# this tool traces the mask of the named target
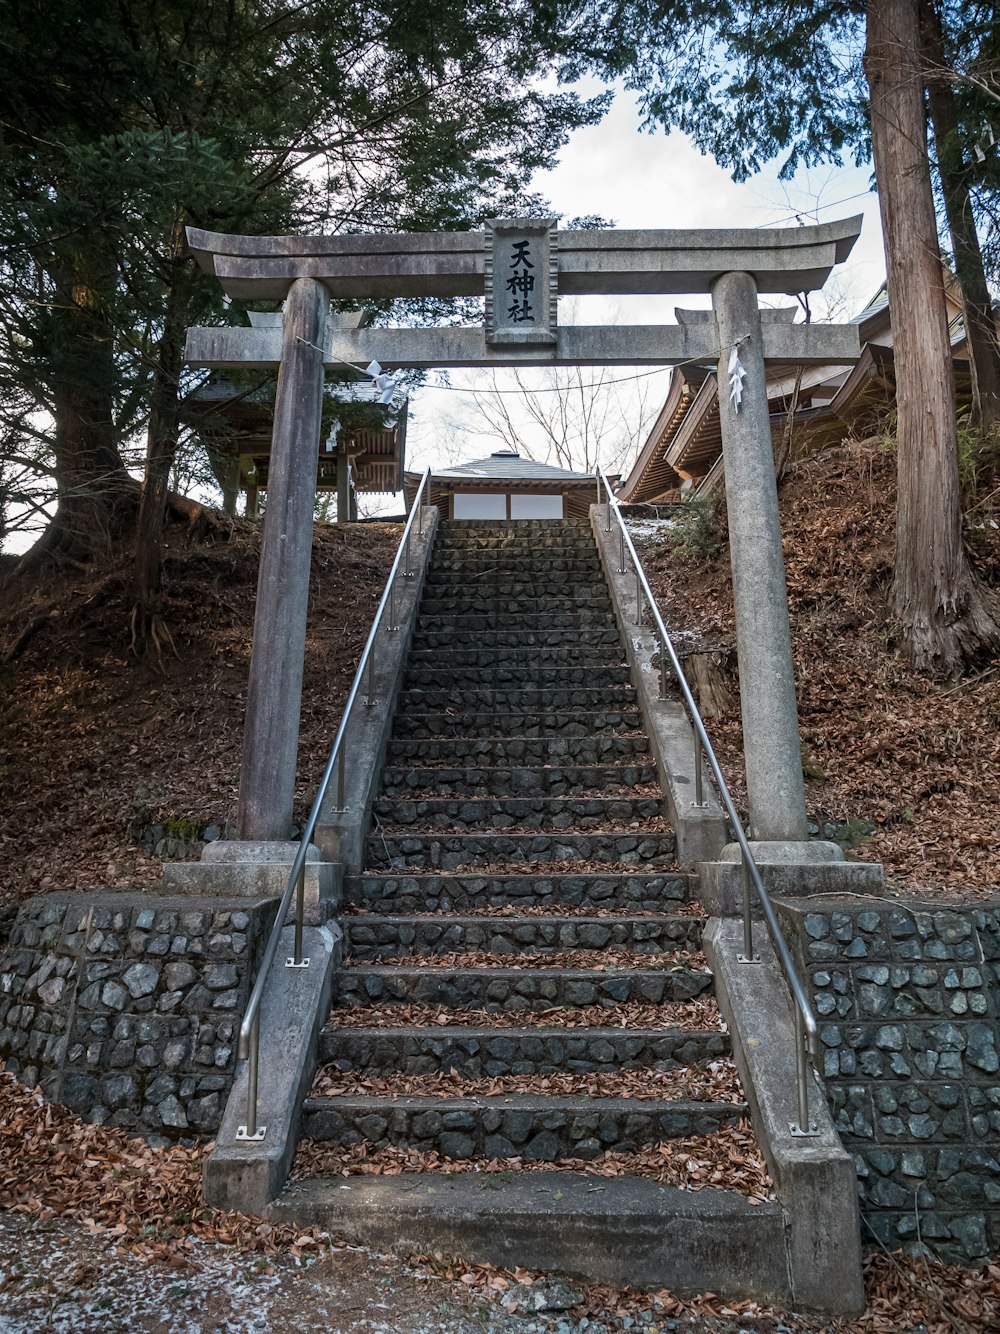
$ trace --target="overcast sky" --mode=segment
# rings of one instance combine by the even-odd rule
[[[798,226],[798,221],[828,221],[863,213],[862,233],[848,262],[838,269],[828,285],[835,319],[853,315],[881,285],[885,273],[877,200],[870,190],[869,168],[831,167],[800,171],[791,183],[778,180],[779,163],[744,184],[737,184],[710,158],[703,156],[683,134],[642,133],[633,96],[620,92],[602,123],[575,131],[556,169],[537,175],[532,185],[548,197],[555,212],[567,218],[597,213],[619,227],[653,228]],[[456,428],[475,426],[464,387],[488,380],[487,372],[451,372],[447,377],[452,389],[434,389],[438,375],[412,397],[408,443],[409,467],[447,462],[459,447],[471,459],[496,447]],[[710,304],[688,297],[579,298],[574,301],[573,322],[602,323],[617,319],[626,323],[672,322],[674,305]],[[663,400],[670,373],[666,370],[640,382],[655,410]],[[822,302],[816,302],[816,316],[823,316]],[[630,385],[618,388],[627,400]]]

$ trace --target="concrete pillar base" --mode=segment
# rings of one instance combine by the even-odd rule
[[[879,893],[885,881],[882,864],[847,861],[843,851],[837,844],[822,840],[801,841],[785,840],[764,842],[751,841],[750,846],[767,890],[775,897],[807,897],[824,894],[856,894]],[[710,914],[725,917],[741,915],[743,910],[741,855],[739,844],[730,843],[722,851],[719,861],[699,863],[698,897]],[[754,916],[760,916],[759,906],[752,895]]]
[[[240,841],[220,840],[206,845],[199,863],[179,862],[165,865],[163,872],[164,893],[210,897],[282,897],[299,844],[291,841]],[[335,912],[340,902],[342,887],[342,866],[322,861],[320,849],[310,844],[305,871],[306,920],[311,926],[324,922]]]

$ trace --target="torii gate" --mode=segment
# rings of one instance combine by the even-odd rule
[[[545,365],[664,365],[717,361],[748,790],[753,837],[760,841],[802,841],[807,831],[783,556],[765,381],[766,365],[851,363],[861,354],[857,325],[794,325],[794,307],[760,311],[757,293],[794,294],[818,289],[853,247],[863,219],[785,230],[561,230],[548,218],[494,220],[482,232],[268,237],[225,235],[188,228],[188,244],[205,271],[216,276],[231,297],[285,302],[281,327],[190,328],[185,357],[196,368],[277,368],[279,375],[248,693],[240,792],[240,837],[255,840],[286,839],[290,831],[300,709],[315,485],[325,367],[378,361],[386,369]],[[410,296],[485,296],[486,316],[483,328],[358,328],[330,313],[330,299],[372,299]],[[676,311],[678,324],[646,326],[558,326],[557,296],[711,292],[712,311]]]

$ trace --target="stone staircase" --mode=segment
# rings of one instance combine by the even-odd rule
[[[601,1279],[778,1298],[786,1295],[781,1208],[728,1191],[677,1189],[638,1169],[639,1158],[689,1136],[717,1136],[747,1116],[700,947],[703,919],[692,897],[692,877],[674,866],[675,848],[592,532],[585,522],[526,521],[503,524],[442,523],[425,585],[362,875],[346,882],[345,961],[319,1051],[319,1074],[302,1112],[307,1160],[400,1154],[444,1165],[448,1172],[301,1178],[280,1198],[275,1211],[380,1244],[444,1250],[492,1262],[556,1268]],[[611,1152],[620,1168],[614,1179],[587,1171]]]

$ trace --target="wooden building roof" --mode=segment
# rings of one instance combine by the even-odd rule
[[[561,495],[564,501],[564,512],[567,517],[585,517],[596,497],[596,481],[594,473],[580,473],[530,459],[510,451],[499,451],[489,456],[467,463],[433,470],[431,481],[431,503],[445,506],[450,496],[457,492],[474,493],[501,493],[520,492]],[[406,472],[404,488],[407,510],[412,504],[422,474],[415,472]],[[608,479],[614,485],[619,479],[617,474]]]
[[[854,364],[783,368],[768,375],[768,396],[775,444],[788,426],[788,412],[797,388],[797,404],[793,420],[793,443],[796,454],[841,442],[848,428],[864,429],[895,401],[895,383],[891,320],[884,286],[852,321],[859,325],[863,351]],[[675,369],[664,405],[634,464],[617,491],[621,502],[633,504],[674,500],[682,490],[705,494],[722,482],[723,466],[717,380],[714,367],[692,368]],[[959,397],[968,394],[969,374],[959,296],[952,276],[946,272],[946,293]]]

